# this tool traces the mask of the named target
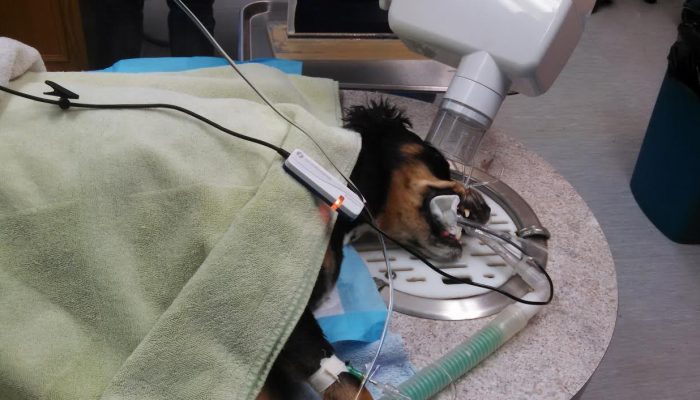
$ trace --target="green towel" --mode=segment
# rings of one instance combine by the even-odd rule
[[[175,111],[67,110],[0,94],[0,399],[253,399],[305,306],[317,275],[332,225],[312,196],[283,171],[279,154],[267,149],[229,136]],[[328,167],[312,143],[268,109],[231,70],[223,68],[188,73],[131,75],[88,73],[28,74],[13,83],[13,88],[37,94],[46,90],[43,80],[51,79],[79,94],[82,102],[108,103],[165,102],[188,107],[235,131],[292,149],[301,148]],[[243,66],[247,74],[280,108],[313,135],[344,173],[349,173],[359,152],[360,137],[341,128],[337,85],[333,81],[287,76],[269,67]]]

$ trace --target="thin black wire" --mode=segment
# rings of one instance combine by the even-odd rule
[[[378,227],[371,221],[365,221],[371,228],[414,256],[435,272],[449,279],[457,281],[461,283],[486,289],[494,291],[511,299],[517,302],[529,305],[547,305],[553,300],[553,283],[550,276],[542,266],[533,258],[531,258],[533,262],[544,275],[548,282],[550,290],[547,301],[536,301],[526,300],[518,297],[498,288],[488,285],[475,282],[457,277],[445,272],[433,264],[423,256],[410,247],[403,244],[389,235]],[[503,237],[497,233],[477,224],[466,224],[479,229],[496,238],[504,241],[514,247],[523,254],[526,255],[526,253],[522,247],[510,239]]]
[[[289,157],[290,153],[282,148],[262,140],[244,135],[226,128],[207,118],[188,109],[175,105],[164,103],[126,104],[93,104],[73,102],[68,102],[69,107],[92,109],[168,109],[181,112],[190,116],[234,137],[260,145],[274,150],[284,158]],[[43,103],[61,106],[66,104],[64,100],[56,100],[43,98],[14,90],[0,85],[0,90],[31,100]]]

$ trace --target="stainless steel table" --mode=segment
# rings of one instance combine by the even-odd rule
[[[342,89],[378,90],[396,92],[418,92],[437,93],[445,91],[454,73],[454,68],[431,60],[365,60],[361,61],[311,60],[304,62],[302,75],[334,79],[339,82]],[[259,1],[243,7],[240,14],[237,59],[242,60],[275,57],[268,33],[268,24],[273,23],[286,23],[288,16],[288,2]]]

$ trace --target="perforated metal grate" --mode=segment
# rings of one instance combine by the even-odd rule
[[[394,284],[396,289],[404,293],[420,297],[436,299],[450,299],[471,297],[486,293],[488,289],[476,287],[443,277],[430,269],[419,260],[402,249],[394,248],[388,250],[387,254],[390,258],[395,275]],[[490,248],[474,238],[463,235],[461,239],[464,251],[462,257],[455,261],[447,263],[435,263],[436,266],[457,277],[492,286],[499,287],[506,283],[513,275],[513,270],[497,255]],[[503,208],[490,198],[484,196],[492,211],[488,227],[496,231],[514,234],[517,226]],[[386,281],[386,267],[381,251],[377,250],[359,252],[372,276]]]

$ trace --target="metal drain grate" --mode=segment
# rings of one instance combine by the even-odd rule
[[[396,310],[411,315],[429,318],[451,320],[476,318],[494,314],[511,302],[506,297],[488,290],[445,278],[431,270],[416,258],[398,247],[389,247],[387,253],[393,265]],[[529,288],[498,255],[477,239],[463,235],[462,242],[464,251],[461,259],[448,263],[434,263],[439,267],[454,276],[501,288],[517,296],[523,296]],[[541,227],[535,214],[520,196],[502,182],[495,182],[478,188],[493,211],[488,226],[491,230],[526,236],[542,245],[546,245],[547,231]],[[387,281],[387,271],[381,252],[376,243],[355,245],[371,274],[379,284]],[[483,183],[496,180],[481,171],[474,171],[473,178]],[[547,256],[541,255],[539,261],[545,266]],[[388,293],[388,287],[383,287],[382,293],[386,299]]]

